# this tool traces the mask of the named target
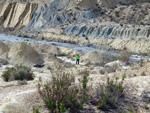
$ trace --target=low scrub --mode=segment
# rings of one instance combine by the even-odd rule
[[[5,71],[3,72],[2,77],[4,80],[5,81],[9,82],[7,81],[19,80],[23,80],[21,81],[26,80],[33,80],[33,73],[32,73],[30,68],[23,66],[17,66],[15,67],[9,68]]]
[[[120,56],[118,56],[118,60],[122,61],[126,64],[129,65],[131,63],[129,62],[131,54],[130,53],[126,51],[122,51],[120,54]]]
[[[44,100],[45,104],[49,109],[52,113],[60,113],[69,112],[73,113],[78,112],[83,108],[83,105],[87,99],[88,98],[87,93],[88,89],[87,87],[88,77],[87,73],[84,73],[84,76],[79,79],[78,80],[79,83],[75,83],[75,77],[73,76],[69,73],[63,73],[60,67],[58,67],[56,72],[56,69],[55,71],[55,75],[53,72],[52,79],[52,80],[43,86],[44,85],[39,84],[38,87],[38,91],[43,100]]]
[[[52,78],[49,82],[44,85],[43,85],[39,83],[38,87],[38,91],[42,99],[44,100],[45,104],[49,110],[53,113],[78,113],[81,111],[79,110],[84,110],[84,103],[86,103],[86,105],[91,104],[92,104],[98,108],[96,109],[106,110],[114,108],[119,110],[123,110],[120,107],[120,105],[124,105],[125,93],[125,87],[123,86],[124,80],[126,76],[125,73],[120,81],[118,77],[114,79],[112,79],[108,78],[106,82],[107,83],[99,83],[99,84],[96,88],[92,86],[92,82],[90,85],[89,72],[90,71],[84,70],[80,73],[80,79],[76,79],[74,78],[76,77],[69,73],[63,73],[65,69],[65,68],[58,66],[54,71],[52,74]]]
[[[108,73],[116,72],[117,69],[119,69],[119,65],[118,64],[114,64],[111,66],[105,66],[104,70]]]
[[[7,65],[8,63],[8,61],[4,59],[0,59],[0,65]]]
[[[122,99],[124,95],[124,91],[123,82],[125,78],[126,75],[123,75],[122,79],[119,83],[118,80],[119,79],[117,76],[115,80],[110,80],[110,78],[108,78],[106,83],[100,84],[99,85],[96,89],[95,96],[93,96],[93,100],[92,100],[95,105],[97,105],[97,108],[100,109],[107,109],[109,107],[117,107],[118,104]]]

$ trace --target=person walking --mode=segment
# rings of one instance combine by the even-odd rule
[[[76,64],[79,64],[79,60],[80,58],[78,54],[76,57]]]

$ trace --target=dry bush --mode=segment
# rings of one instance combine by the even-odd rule
[[[79,75],[89,75],[89,73],[90,73],[88,69],[85,69],[81,70],[77,70],[79,71]]]
[[[30,68],[23,66],[17,66],[15,67],[9,68],[5,71],[3,72],[2,77],[4,80],[8,82],[8,81],[19,80],[33,80],[34,76],[33,73],[32,73]]]
[[[105,70],[104,69],[100,69],[99,72],[101,74],[105,74]]]
[[[111,66],[106,66],[104,69],[105,72],[109,73],[116,72],[116,71],[119,67],[119,65],[118,64],[114,64]]]
[[[129,65],[130,64],[129,59],[130,61],[129,57],[132,55],[127,51],[122,51],[121,53],[120,51],[120,56],[118,56],[118,60],[122,61],[126,64]]]
[[[0,59],[0,65],[7,65],[9,62],[8,61],[4,59]]]

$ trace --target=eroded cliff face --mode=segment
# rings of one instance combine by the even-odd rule
[[[148,13],[150,10],[150,3],[148,3],[150,0],[42,0],[36,0],[38,1],[32,0],[11,0],[7,1],[3,0],[0,3],[0,30],[8,32],[11,30],[15,35],[19,33],[21,35],[25,34],[26,35],[31,36],[31,34],[38,38],[42,37],[46,37],[46,39],[50,39],[50,37],[55,37],[58,31],[62,31],[59,34],[59,39],[57,38],[58,41],[62,40],[61,34],[71,39],[67,38],[68,40],[72,39],[71,37],[85,37],[89,38],[93,40],[98,39],[106,40],[109,39],[114,40],[118,39],[125,40],[130,40],[127,42],[131,42],[134,40],[150,40],[150,28],[149,24],[150,14]],[[147,46],[142,47],[137,45],[139,47],[136,51],[140,50],[144,50],[148,53]],[[122,44],[118,43],[119,49],[124,48],[124,45],[120,46]],[[49,36],[45,36],[46,33],[53,33]],[[115,42],[115,46],[109,45],[115,49],[117,45]],[[101,43],[101,45],[106,45],[104,40],[105,44]],[[38,35],[36,34],[41,33]]]
[[[36,4],[25,4],[17,2],[10,3],[8,2],[3,2],[2,4],[1,2],[0,13],[0,22],[1,26],[3,26],[5,28],[15,28],[19,26],[20,27],[22,27],[28,25],[31,20],[32,15],[33,11],[36,6]]]
[[[88,24],[90,25],[85,24],[81,25],[67,26],[65,28],[65,32],[67,35],[74,36],[78,36],[78,35],[82,37],[84,36],[90,38],[105,38],[105,39],[109,38],[109,39],[113,38],[113,39],[117,38],[124,39],[129,39],[127,40],[132,39],[133,41],[133,39],[137,40],[142,39],[149,39],[150,37],[150,26],[141,26],[137,25],[133,27],[134,26],[128,25],[117,24],[109,22],[103,22],[105,23],[95,24],[93,23],[92,25]]]
[[[42,0],[38,0],[37,1],[25,0],[17,1],[19,0],[14,0],[4,1],[4,0],[0,2],[0,23],[1,27],[8,28],[14,28],[18,27],[21,28],[25,26],[26,30],[47,27],[55,27],[58,25],[73,25],[79,23],[88,23],[92,20],[97,20],[96,23],[98,23],[104,21],[110,21],[128,23],[139,23],[150,19],[150,17],[148,13],[150,4],[140,6],[118,6],[117,8],[111,9],[105,9],[108,5],[108,7],[112,7],[122,3],[127,4],[137,2],[137,0],[122,0],[124,1],[118,0],[71,0],[44,0],[44,2],[38,2]],[[145,2],[150,0],[144,0]],[[142,0],[138,0],[139,2]],[[148,20],[147,23],[145,24],[148,24]],[[143,9],[145,10],[140,10]]]
[[[120,4],[129,5],[133,4],[137,2],[149,2],[149,0],[98,0],[99,4],[102,6],[110,8],[116,7],[115,6]]]
[[[30,2],[15,2],[17,1],[10,2],[6,1],[1,3],[0,14],[0,24],[5,28],[13,28],[25,26],[27,29],[40,28],[44,26],[49,26],[53,27],[57,25],[63,24],[69,23],[67,24],[74,22],[72,21],[79,22],[87,22],[88,19],[96,17],[95,16],[95,14],[91,11],[88,9],[97,6],[94,4],[90,6],[89,4],[91,4],[91,0],[88,1],[87,4],[85,4],[81,2],[76,2],[68,0],[53,0],[48,3],[42,2],[41,3],[35,2],[36,3]],[[77,7],[77,5],[79,6],[83,6],[81,7]]]

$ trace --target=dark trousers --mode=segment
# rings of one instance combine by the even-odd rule
[[[77,59],[76,62],[76,64],[79,64],[79,59]]]

